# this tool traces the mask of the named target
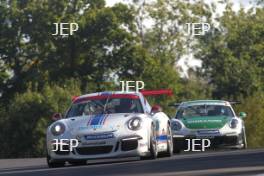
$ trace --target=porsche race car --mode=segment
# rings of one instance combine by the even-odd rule
[[[170,156],[173,154],[173,147],[170,123],[170,120],[166,114],[162,112],[159,106],[151,107],[143,95],[161,94],[165,91],[145,91],[143,92],[132,92],[128,93],[120,92],[102,92],[83,95],[75,97],[69,109],[63,118],[59,114],[55,114],[53,118],[58,119],[48,127],[46,136],[47,144],[47,162],[49,167],[59,167],[64,166],[66,161],[72,164],[85,164],[87,160],[92,159],[138,156],[144,159],[148,158],[155,159],[160,154]],[[55,146],[60,139],[74,139],[78,144],[71,150],[69,150],[71,142],[58,143],[64,147]]]
[[[179,104],[175,104],[175,106],[178,106],[175,119],[173,117],[171,124],[173,136],[174,146],[174,152],[176,153],[182,150],[186,150],[187,146],[187,139],[209,139],[211,144],[211,148],[221,147],[236,148],[246,148],[247,146],[245,127],[243,119],[246,117],[246,113],[242,112],[237,116],[235,112],[232,107],[230,102],[226,101],[218,100],[199,100],[195,101],[184,102]]]

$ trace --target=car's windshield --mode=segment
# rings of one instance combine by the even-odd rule
[[[181,108],[177,111],[176,118],[188,118],[192,117],[215,116],[224,116],[233,117],[234,115],[230,107],[229,106],[217,105],[192,105],[194,106],[189,106]]]
[[[119,113],[143,113],[143,109],[139,99],[121,98],[106,98],[102,99],[88,100],[74,104],[72,106],[69,110],[66,116],[67,118],[71,117],[89,115],[101,114],[108,113],[106,114]]]

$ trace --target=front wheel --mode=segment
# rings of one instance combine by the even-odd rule
[[[87,161],[85,160],[79,160],[75,161],[69,161],[69,164],[76,166],[85,165],[87,164]]]
[[[152,125],[150,139],[150,144],[149,148],[150,156],[144,157],[146,156],[142,157],[140,158],[144,160],[147,159],[156,159],[158,155],[157,143],[156,138],[156,134],[155,129]]]
[[[242,135],[243,145],[243,149],[246,149],[247,147],[247,143],[245,130],[243,127],[242,131]]]
[[[173,139],[171,133],[171,129],[169,125],[168,124],[167,131],[167,151],[162,155],[165,157],[171,157],[173,154]]]
[[[47,158],[46,156],[48,167],[51,168],[61,167],[65,166],[65,161],[60,161],[58,162],[52,161],[49,155],[47,155]]]
[[[174,154],[178,154],[181,153],[182,147],[182,141],[180,141],[176,138],[177,139],[173,139],[173,152]]]

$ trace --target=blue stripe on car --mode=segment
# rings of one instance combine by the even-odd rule
[[[101,119],[103,119],[104,115],[103,114],[99,114],[94,117],[93,118],[90,124],[91,125],[100,125]]]
[[[107,115],[102,115],[104,116],[100,119],[99,124],[100,125],[104,125],[102,123],[104,120],[106,116]]]
[[[159,135],[161,136],[157,136],[156,139],[159,141],[167,140],[167,135]]]

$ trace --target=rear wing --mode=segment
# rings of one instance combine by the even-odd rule
[[[180,106],[181,103],[169,103],[168,105],[169,107],[173,107],[178,108],[176,107]]]
[[[170,89],[161,89],[159,90],[141,90],[140,93],[141,93],[145,96],[153,96],[164,95],[171,96],[173,95],[173,91]]]
[[[181,103],[171,103],[169,104],[168,105],[168,106],[177,108],[177,107],[181,105]],[[241,104],[241,102],[239,101],[227,101],[225,102],[229,102],[230,105],[234,105]]]
[[[162,89],[158,90],[141,90],[140,93],[144,96],[153,96],[164,95],[171,96],[173,95],[173,91],[170,89]],[[132,96],[130,97],[134,96],[133,94],[129,95],[122,95],[122,92],[121,95],[117,94],[112,94],[112,96],[117,97],[121,96],[119,97]],[[101,92],[101,95],[95,95],[94,97],[106,96],[110,94],[107,92]],[[72,96],[72,102],[78,101],[76,100],[79,99],[80,96]],[[84,96],[83,98],[85,98]],[[88,96],[87,98],[89,98]]]
[[[241,101],[227,101],[232,105],[241,104]]]

